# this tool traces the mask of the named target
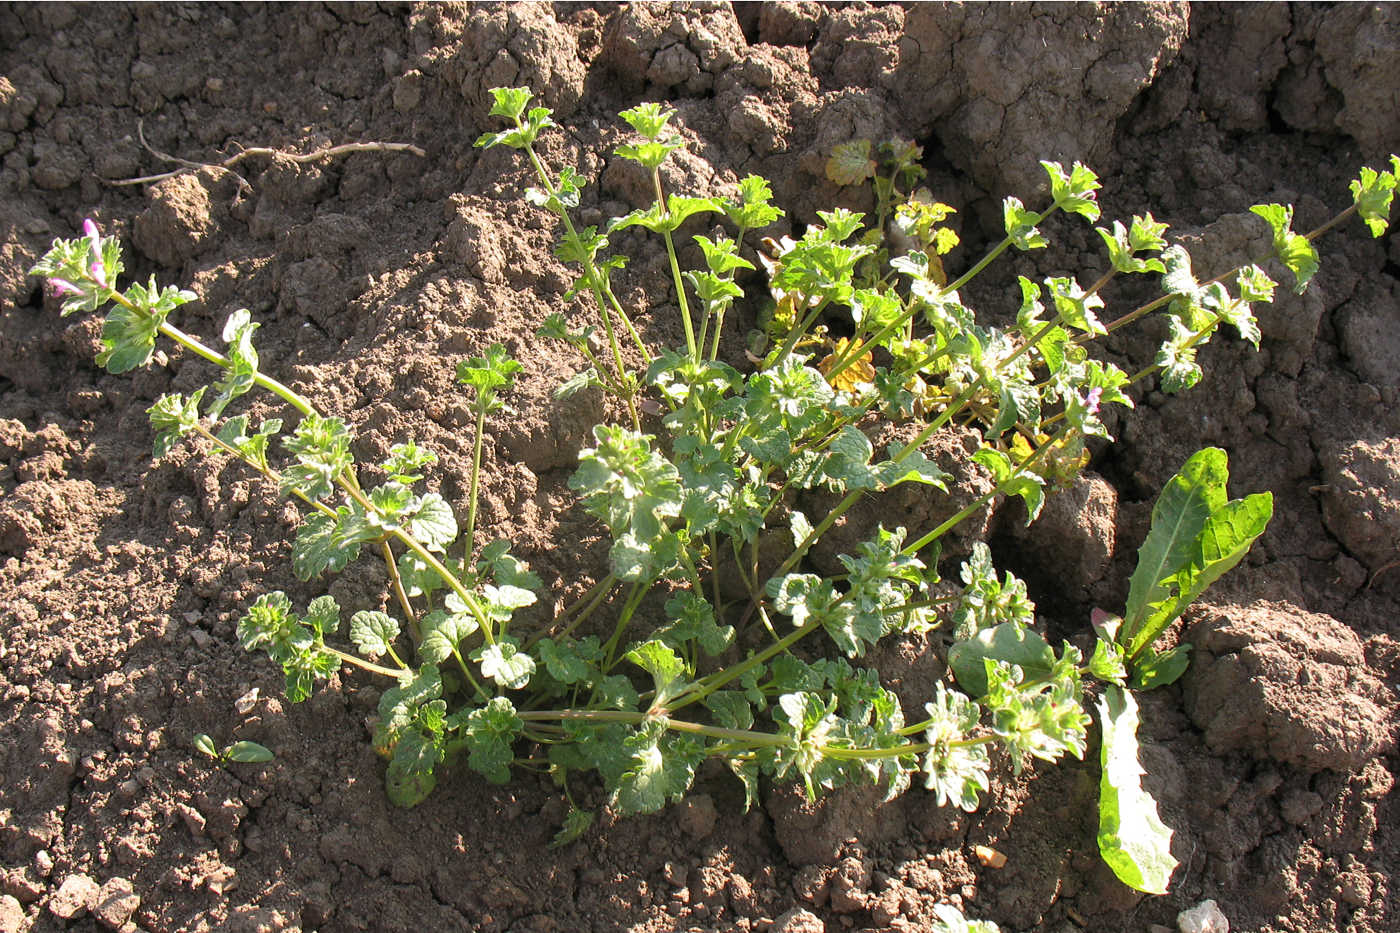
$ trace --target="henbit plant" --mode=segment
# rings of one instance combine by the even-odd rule
[[[1047,162],[1051,203],[1039,213],[1008,197],[1003,241],[952,283],[942,272],[948,209],[921,192],[901,193],[920,176],[916,146],[890,146],[892,169],[876,194],[892,229],[862,230],[862,215],[834,210],[765,257],[773,303],[755,367],[744,373],[719,359],[720,332],[739,297],[744,235],[778,219],[766,181],[748,176],[732,198],[667,195],[659,168],[682,143],[659,104],[642,104],[622,114],[641,139],[616,150],[649,172],[657,200],[600,230],[571,223],[584,179],[568,167],[552,175],[533,148],[552,117],[525,89],[496,89],[494,113],[510,126],[477,142],[520,149],[540,182],[525,197],[561,220],[559,256],[579,270],[571,296],[589,298],[605,336],[601,355],[560,309],[539,332],[577,349],[587,367],[560,392],[597,384],[626,411],[627,425],[599,424],[569,484],[610,535],[609,572],[576,603],[527,633],[512,630],[518,611],[537,602],[541,581],[501,542],[474,541],[481,435],[518,367],[498,345],[458,367],[458,378],[475,391],[476,432],[466,534],[440,495],[413,491],[434,456],[410,441],[394,446],[375,486],[361,476],[347,425],[260,370],[246,310],[229,317],[222,354],[168,324],[168,314],[192,294],[152,283],[119,289],[120,245],[87,222],[83,240],[59,241],[33,271],[49,280],[67,315],[110,305],[97,362],[118,373],[147,364],[161,335],[224,371],[211,387],[161,397],[150,410],[159,458],[184,436],[214,455],[235,457],[306,508],[292,548],[293,572],[304,580],[345,569],[369,546],[383,558],[401,619],[373,607],[352,612],[347,633],[353,653],[327,643],[341,632],[341,607],[324,595],[299,612],[280,591],[259,596],[237,625],[244,647],[264,650],[283,670],[287,696],[297,702],[346,665],[386,678],[373,741],[389,760],[385,785],[394,803],[412,806],[430,794],[445,763],[458,759],[493,782],[509,781],[513,766],[549,771],[571,799],[570,777],[595,771],[620,813],[651,813],[685,794],[705,758],[725,761],[754,802],[761,778],[802,781],[809,795],[850,783],[881,782],[896,796],[919,774],[938,802],[977,808],[998,747],[1018,773],[1028,760],[1084,754],[1087,742],[1086,679],[1104,682],[1103,855],[1129,885],[1160,891],[1170,873],[1169,836],[1137,779],[1136,710],[1124,686],[1151,687],[1179,673],[1185,652],[1155,653],[1152,644],[1192,598],[1241,557],[1268,518],[1260,497],[1225,502],[1223,453],[1198,453],[1164,491],[1121,624],[1098,618],[1098,644],[1088,660],[1070,643],[1056,651],[1034,629],[1034,604],[1010,573],[998,579],[985,545],[976,546],[953,596],[935,593],[940,538],[999,496],[1020,496],[1034,521],[1047,487],[1066,482],[1086,463],[1085,438],[1109,440],[1101,406],[1133,404],[1125,389],[1154,375],[1163,391],[1181,391],[1201,378],[1194,354],[1226,322],[1257,343],[1251,304],[1271,300],[1274,284],[1257,264],[1201,284],[1190,273],[1190,258],[1149,215],[1100,229],[1113,268],[1085,290],[1071,276],[1019,281],[1016,322],[1006,329],[982,324],[957,291],[1006,250],[1044,248],[1043,221],[1057,211],[1097,220],[1094,173]],[[982,447],[963,468],[987,470],[994,488],[930,530],[874,527],[833,577],[810,570],[806,554],[860,499],[910,481],[946,496],[950,477],[921,451],[925,442],[950,425],[981,425]],[[612,288],[611,234],[636,225],[662,236],[686,341],[678,351],[647,348]],[[920,636],[950,620],[956,625],[948,657],[955,680],[930,684],[924,719],[911,723],[876,671],[851,664],[888,635]],[[1155,364],[1132,376],[1087,354],[1088,343],[1157,309],[1168,314],[1168,336]],[[1160,273],[1165,295],[1104,324],[1102,289],[1118,274]],[[1288,208],[1263,207],[1279,255],[1302,289],[1317,266],[1311,238],[1291,232]],[[1389,172],[1362,172],[1348,210],[1383,231],[1400,161]],[[288,435],[281,420],[223,416],[227,404],[257,386],[282,399],[300,418]],[[727,221],[737,235],[696,236],[706,268],[682,273],[673,237],[689,217]],[[843,497],[815,523],[793,506],[797,492],[820,488]],[[869,436],[892,421],[913,421],[914,438],[877,456]],[[760,536],[784,528],[792,547],[774,567],[760,560]],[[662,437],[641,433],[641,392],[654,391]],[[592,814],[574,806],[556,840],[563,845],[587,830]],[[664,599],[665,622],[641,627],[643,601],[654,592]],[[829,658],[812,637],[821,631],[840,654]],[[613,601],[612,630],[597,617]],[[948,912],[945,927],[974,929]],[[269,457],[276,437],[286,456]]]

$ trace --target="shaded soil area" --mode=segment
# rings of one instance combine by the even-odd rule
[[[1380,933],[1400,926],[1400,799],[1394,792],[1400,655],[1400,236],[1370,239],[1358,223],[1325,238],[1323,267],[1305,296],[1284,295],[1262,316],[1262,350],[1219,339],[1202,353],[1203,385],[1177,398],[1146,388],[1084,478],[1027,531],[1009,504],[988,519],[996,561],[1027,577],[1051,633],[1082,638],[1091,606],[1120,606],[1154,494],[1190,453],[1207,442],[1229,450],[1234,494],[1272,489],[1277,517],[1250,557],[1189,615],[1181,635],[1198,646],[1188,675],[1143,700],[1144,763],[1181,863],[1169,896],[1142,898],[1115,881],[1095,852],[1096,762],[999,771],[979,812],[939,809],[922,789],[881,805],[878,792],[847,791],[811,806],[791,787],[771,787],[751,813],[724,770],[703,770],[689,799],[654,817],[601,821],[574,845],[547,849],[567,806],[547,777],[494,787],[462,769],[414,811],[390,806],[367,731],[380,686],[345,672],[307,704],[285,703],[273,668],[237,647],[233,623],[258,592],[282,588],[300,605],[325,589],[291,577],[288,542],[298,515],[243,470],[180,449],[153,465],[146,410],[159,394],[209,382],[209,365],[173,351],[134,376],[110,376],[94,364],[99,324],[60,316],[24,272],[56,236],[73,236],[86,215],[128,243],[128,273],[194,289],[178,326],[213,340],[235,307],[253,311],[264,368],[355,428],[362,460],[410,437],[441,455],[429,484],[464,512],[471,455],[471,411],[450,378],[456,360],[501,340],[525,363],[512,417],[489,428],[481,527],[508,539],[563,601],[582,593],[605,565],[606,545],[565,484],[591,425],[610,414],[588,393],[558,404],[549,395],[577,364],[533,333],[569,287],[546,217],[520,199],[528,177],[512,153],[471,147],[490,128],[488,87],[530,84],[567,129],[546,136],[544,155],[587,176],[580,219],[593,224],[650,202],[646,180],[613,156],[620,110],[646,99],[669,101],[688,146],[666,178],[676,192],[726,192],[748,172],[769,177],[791,231],[835,204],[870,210],[870,194],[834,187],[822,170],[832,147],[851,138],[911,137],[924,146],[932,189],[960,210],[962,268],[999,236],[1002,196],[1037,202],[1042,159],[1081,160],[1099,170],[1106,219],[1148,211],[1169,222],[1207,276],[1269,247],[1249,204],[1291,201],[1305,231],[1350,202],[1347,179],[1400,147],[1400,8],[1392,5],[891,5],[792,3],[681,4],[4,5],[0,19],[0,929],[638,931],[922,930],[943,901],[1015,931],[1148,930],[1213,897],[1237,930]],[[1015,316],[1015,274],[1098,276],[1107,263],[1093,231],[1070,223],[1049,229],[1055,248],[1007,261],[967,297],[991,321]],[[617,277],[650,345],[681,343],[664,253],[639,235],[614,241],[635,259]],[[369,139],[413,143],[426,153],[361,152],[313,163],[268,156],[134,186],[113,183],[176,168],[155,153],[213,163],[255,145],[294,152]],[[368,557],[328,584],[341,606],[380,608],[387,577]],[[196,733],[269,745],[274,762],[217,768],[190,747]],[[1161,334],[1152,321],[1101,348],[1129,372],[1150,364]],[[898,645],[883,660],[892,679],[928,679],[916,646]],[[759,309],[737,308],[733,353]],[[1125,310],[1140,296],[1130,284],[1106,297]],[[1003,868],[983,864],[978,845],[1006,854]]]

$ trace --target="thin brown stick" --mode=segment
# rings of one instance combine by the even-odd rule
[[[238,180],[241,191],[251,191],[251,185],[244,177],[232,170],[233,166],[245,159],[253,157],[284,158],[297,163],[307,163],[358,152],[406,152],[425,158],[426,152],[421,148],[410,143],[376,142],[349,143],[319,148],[308,153],[298,153],[263,147],[247,148],[220,162],[195,162],[160,151],[151,145],[144,136],[143,121],[137,120],[137,136],[143,147],[158,159],[180,165],[181,168],[163,173],[126,179],[106,180],[108,184],[115,186],[155,183],[187,173],[209,168],[228,173]]]

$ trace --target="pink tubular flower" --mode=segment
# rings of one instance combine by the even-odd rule
[[[105,267],[101,251],[101,238],[99,229],[91,218],[85,218],[82,225],[83,233],[90,243],[92,258],[92,262],[89,268],[89,273],[99,284],[106,285],[105,278]]]
[[[1090,389],[1086,395],[1085,402],[1087,412],[1092,415],[1098,412],[1100,405],[1100,401],[1103,389],[1099,387],[1095,387]]]
[[[60,278],[49,278],[47,281],[51,294],[55,297],[61,297],[67,294],[81,294],[81,289],[72,283]]]

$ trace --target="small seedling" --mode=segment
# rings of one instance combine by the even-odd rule
[[[219,749],[209,735],[201,733],[194,736],[192,742],[194,748],[212,759],[221,766],[231,763],[264,763],[272,760],[276,757],[273,752],[261,744],[249,741],[238,741]]]

